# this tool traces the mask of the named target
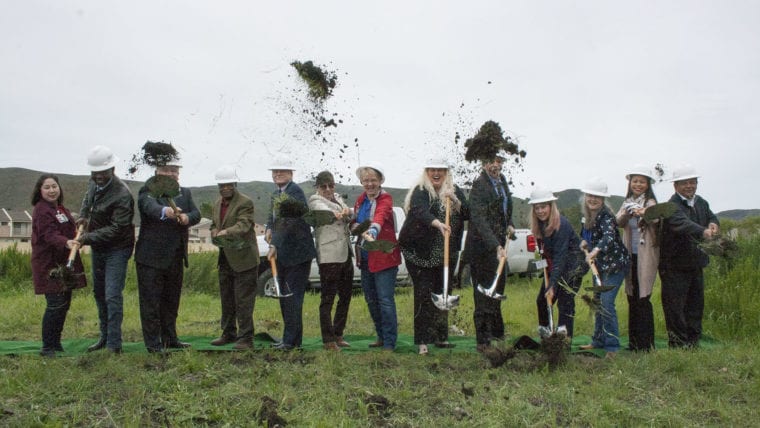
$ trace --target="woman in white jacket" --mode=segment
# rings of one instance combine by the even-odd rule
[[[342,338],[347,319],[352,292],[353,268],[350,247],[350,233],[348,227],[351,217],[350,210],[339,195],[335,191],[335,182],[332,174],[328,171],[322,171],[316,177],[315,186],[318,192],[309,198],[308,205],[311,210],[332,211],[336,218],[332,223],[316,227],[315,234],[317,257],[320,275],[321,295],[319,310],[320,324],[324,349],[338,351],[342,347],[351,346]],[[332,318],[332,309],[336,294],[339,298],[335,312],[334,318]]]

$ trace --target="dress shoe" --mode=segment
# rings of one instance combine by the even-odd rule
[[[419,345],[418,354],[421,355],[428,355],[429,351],[427,345],[425,344],[421,344]]]
[[[596,349],[593,344],[586,344],[588,345],[583,345],[579,346],[579,349],[582,350],[591,350]]]
[[[341,351],[341,349],[337,344],[336,342],[327,342],[323,344],[323,348],[326,350],[335,351]]]
[[[289,345],[284,343],[279,343],[277,344],[272,346],[272,349],[282,351],[290,351],[294,349],[295,348],[293,345]]]
[[[383,341],[379,340],[369,344],[368,347],[371,348],[383,347]]]
[[[337,338],[336,343],[339,347],[351,347],[350,343],[346,342],[342,336],[341,336]]]
[[[65,352],[64,349],[60,343],[56,344],[58,345],[55,345],[54,350],[57,352]]]
[[[446,342],[437,342],[433,345],[437,348],[450,349],[456,347],[456,345],[448,342],[449,341],[444,341]]]
[[[165,349],[160,347],[146,347],[147,352],[153,354],[161,354],[165,353]]]
[[[44,347],[40,350],[39,354],[40,356],[45,357],[56,357],[55,350],[51,348],[44,348]]]
[[[233,349],[238,350],[249,350],[254,348],[252,341],[248,339],[242,339],[237,341],[233,347]]]
[[[218,338],[211,341],[210,344],[214,346],[222,346],[231,343],[235,342],[235,339],[227,336],[222,336]]]
[[[87,352],[92,352],[100,350],[106,347],[106,341],[104,338],[100,338],[96,343],[92,345],[87,348]]]
[[[108,351],[109,353],[114,354],[122,354],[122,348],[120,347],[110,348],[109,346]]]
[[[190,348],[191,344],[186,342],[182,342],[178,340],[173,341],[169,342],[165,345],[165,348],[172,349],[183,349]]]

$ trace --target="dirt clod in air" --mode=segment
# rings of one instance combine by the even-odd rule
[[[179,160],[179,153],[171,143],[147,141],[142,147],[140,152],[132,155],[128,169],[128,174],[133,175],[139,170],[140,166],[145,165],[154,168],[159,166],[163,166],[170,162]]]

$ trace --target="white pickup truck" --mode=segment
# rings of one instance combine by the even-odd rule
[[[534,258],[535,240],[529,229],[516,229],[515,233],[516,239],[510,241],[508,251],[508,265],[510,274],[535,272]],[[263,295],[267,283],[273,280],[269,262],[266,258],[268,247],[263,235],[257,235],[257,243],[260,256],[259,272],[257,288],[258,295]],[[311,266],[309,278],[310,288],[315,289],[320,289],[320,280],[318,266],[315,258]],[[393,207],[394,219],[397,237],[406,217],[402,207]],[[411,281],[402,256],[402,261],[397,276],[397,283],[401,285],[410,285]],[[360,269],[354,268],[354,284],[359,285],[361,278]],[[461,251],[457,259],[457,264],[455,272],[460,272]],[[462,247],[463,247],[467,233],[466,230],[463,235]],[[464,282],[470,281],[467,277]]]

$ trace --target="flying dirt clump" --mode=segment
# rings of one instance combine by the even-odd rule
[[[465,145],[466,150],[465,159],[470,162],[483,161],[491,161],[502,149],[508,155],[514,159],[515,163],[519,163],[527,154],[524,150],[520,150],[518,146],[511,137],[503,135],[503,131],[498,123],[491,120],[484,122],[477,134],[473,137],[466,140]]]
[[[336,86],[337,80],[337,76],[335,72],[322,70],[320,67],[314,65],[312,61],[299,62],[295,61],[290,64],[297,70],[299,75],[309,87],[309,94],[313,99],[322,101],[332,95],[332,89]]]
[[[129,175],[134,175],[138,170],[141,165],[146,165],[154,168],[160,166],[164,166],[173,161],[179,160],[179,153],[171,143],[147,141],[142,147],[141,151],[136,154],[132,155],[128,170]]]

